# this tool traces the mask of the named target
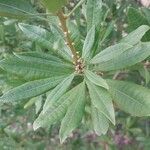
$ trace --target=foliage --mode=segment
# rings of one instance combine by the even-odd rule
[[[3,16],[17,19],[12,23],[17,29],[15,36],[19,34],[21,38],[27,40],[25,43],[19,43],[18,47],[9,52],[10,54],[2,53],[0,64],[1,69],[2,95],[0,98],[2,105],[23,105],[27,108],[35,104],[36,106],[37,117],[33,124],[34,131],[40,128],[50,129],[55,125],[60,124],[59,138],[62,144],[66,139],[76,128],[84,126],[90,130],[94,131],[98,135],[107,134],[110,125],[116,125],[115,115],[119,118],[117,115],[118,108],[134,116],[141,117],[149,117],[150,113],[150,91],[148,88],[150,79],[149,70],[150,43],[148,38],[144,38],[149,36],[149,17],[148,9],[143,9],[145,16],[139,15],[139,12],[134,8],[129,8],[128,13],[129,28],[131,32],[120,40],[119,38],[114,39],[115,30],[113,30],[114,26],[117,22],[117,20],[109,21],[111,12],[110,4],[106,1],[106,3],[99,0],[95,0],[79,1],[74,10],[69,13],[70,8],[66,6],[65,9],[60,8],[67,2],[57,0],[54,2],[44,1],[36,4],[45,12],[40,14],[32,4],[28,1],[24,1],[12,0],[15,2],[5,1],[0,2],[0,15]],[[141,85],[136,85],[142,82],[133,81],[134,75],[124,79],[125,81],[118,81],[119,74],[125,71],[129,73],[140,73],[143,78],[147,88]],[[137,25],[133,22],[132,16],[137,14],[137,18],[145,17],[139,20],[145,20]],[[2,43],[6,45],[5,33],[1,35]],[[50,13],[46,14],[45,6]],[[1,28],[1,34],[4,28],[4,24]],[[78,17],[83,16],[82,20]],[[28,21],[32,18],[33,22]],[[73,19],[69,16],[75,16]],[[12,79],[15,83],[11,83]],[[105,138],[107,136],[101,136]]]

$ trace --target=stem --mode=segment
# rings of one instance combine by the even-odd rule
[[[59,11],[57,15],[58,15],[61,25],[61,27],[64,33],[66,39],[66,43],[70,49],[72,53],[73,57],[74,63],[77,64],[78,58],[77,52],[74,46],[74,42],[73,44],[72,42],[67,26],[66,21],[67,17],[64,15],[62,11]]]
[[[75,10],[76,12],[76,8],[77,9],[82,5],[85,0],[82,0],[77,3],[77,4],[68,15],[66,15],[67,18],[71,16],[74,12]]]

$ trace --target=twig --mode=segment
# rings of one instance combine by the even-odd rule
[[[77,64],[78,58],[77,52],[74,46],[74,44],[71,39],[70,35],[70,31],[69,33],[66,22],[67,17],[64,15],[62,11],[59,11],[57,15],[58,15],[60,21],[60,25],[64,33],[66,40],[66,46],[67,44],[70,49],[72,53],[74,63]]]

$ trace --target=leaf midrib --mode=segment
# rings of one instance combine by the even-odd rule
[[[26,92],[31,91],[32,92],[34,89],[38,89],[49,84],[50,81],[47,82],[48,82],[42,85],[37,87],[37,86],[36,87],[35,86],[29,89],[25,90]],[[11,93],[11,90],[7,92],[6,94],[9,94],[10,91],[10,94],[13,94]],[[56,81],[53,81],[51,85],[54,84],[54,82],[56,82]],[[28,83],[27,83],[22,86],[24,86],[27,85]],[[2,100],[3,96],[1,97]],[[41,81],[40,79],[39,81]],[[30,82],[30,83],[32,83]],[[38,94],[38,95],[40,95]],[[44,79],[45,80],[45,79]],[[59,80],[59,79],[58,80]],[[37,80],[38,81],[38,80]],[[34,82],[34,81],[33,81]],[[58,81],[57,81],[58,82]],[[47,90],[46,91],[47,91]],[[5,96],[5,95],[4,95]],[[6,99],[6,98],[5,98]]]
[[[19,11],[23,13],[25,13],[29,15],[34,15],[32,13],[22,10],[14,6],[10,6],[2,3],[0,3],[0,5],[13,9]]]
[[[132,101],[134,101],[137,103],[138,103],[143,107],[144,104],[139,101],[138,100],[137,98],[137,102],[136,99],[133,98],[129,95],[127,95],[127,94],[122,92],[122,91],[119,90],[114,87],[113,88],[114,90],[128,97],[129,97],[130,102],[132,98],[134,100]]]
[[[75,106],[75,108],[72,112],[70,117],[73,118],[73,114],[74,114],[78,105],[80,101],[81,96],[79,96],[77,102]],[[66,127],[67,129],[71,121],[72,124],[72,120],[71,118],[67,124],[66,123]]]
[[[105,107],[105,109],[109,115],[110,116],[107,115],[103,112],[100,110],[102,114],[104,114],[106,116],[108,117],[106,118],[112,119],[111,115],[107,109],[107,108],[104,102],[103,101],[102,99],[101,101]],[[98,89],[93,86],[96,92],[99,96],[100,97],[102,97],[98,94],[100,93],[96,90]],[[97,108],[96,105],[95,107]]]

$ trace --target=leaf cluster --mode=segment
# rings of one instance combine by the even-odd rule
[[[88,114],[92,125],[92,130],[94,130],[97,135],[106,134],[110,123],[115,124],[115,107],[119,108],[133,116],[141,117],[150,115],[150,91],[149,89],[136,84],[123,81],[114,80],[110,78],[107,78],[107,74],[114,71],[126,70],[135,65],[147,59],[150,55],[150,42],[146,41],[147,42],[140,41],[143,37],[150,29],[149,25],[142,25],[122,39],[117,43],[102,50],[100,47],[102,42],[106,39],[109,34],[108,29],[101,39],[101,22],[105,19],[104,4],[101,0],[88,0],[83,5],[85,12],[86,26],[85,37],[82,37],[78,28],[69,18],[67,21],[67,27],[73,30],[64,32],[66,29],[61,22],[67,20],[64,15],[64,20],[59,20],[59,16],[55,16],[56,22],[51,23],[49,31],[38,26],[21,23],[18,24],[19,29],[31,40],[39,44],[43,48],[47,49],[49,53],[37,52],[28,52],[16,53],[1,60],[0,65],[1,69],[24,80],[24,83],[7,91],[0,97],[0,101],[3,103],[18,103],[22,101],[29,100],[44,94],[46,94],[46,99],[41,111],[37,118],[34,122],[33,126],[35,130],[41,127],[47,128],[54,124],[61,122],[59,135],[62,143],[70,135],[75,128],[77,128],[84,119],[86,114]],[[0,6],[3,8],[0,15],[9,17],[9,13],[14,17],[16,14],[16,8],[23,6],[18,6],[19,3],[23,4],[22,2],[16,1],[12,4],[8,1],[1,1]],[[60,8],[67,2],[56,0],[52,2],[44,0],[44,3],[48,10],[53,13],[61,10]],[[73,53],[78,47],[80,52],[77,56],[76,63],[72,58]],[[27,16],[23,12],[22,16]],[[80,78],[80,80],[76,80],[76,78]],[[57,24],[60,21],[61,25]],[[67,43],[71,41],[74,43]],[[73,44],[70,47],[69,44]],[[89,111],[87,113],[87,107]]]

